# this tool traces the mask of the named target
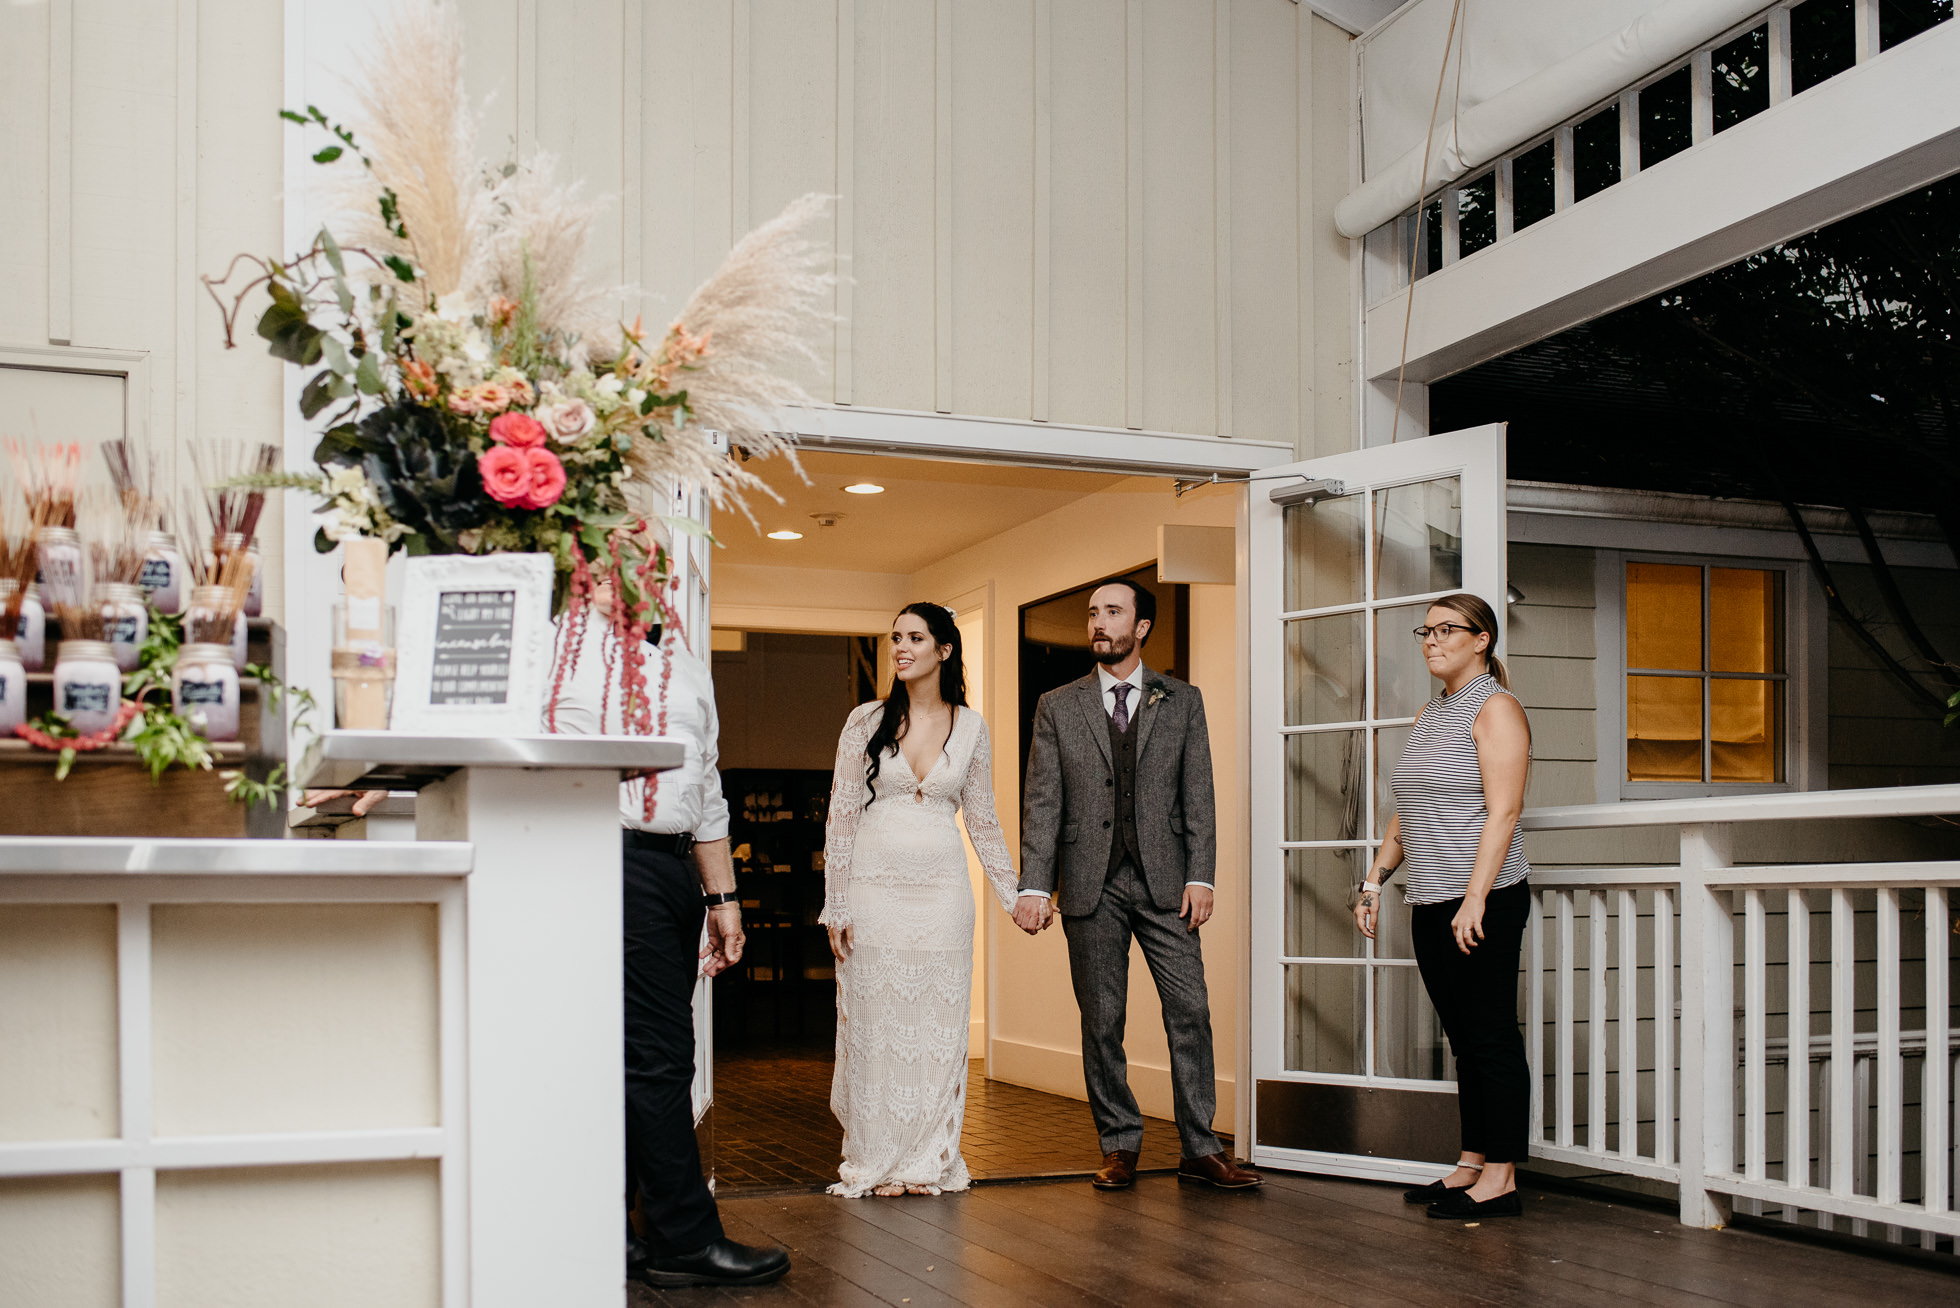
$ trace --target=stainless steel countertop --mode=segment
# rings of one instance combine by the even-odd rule
[[[472,872],[475,846],[466,842],[385,842],[302,840],[0,837],[0,875],[50,875],[387,876],[457,877]]]
[[[417,790],[464,767],[603,770],[630,773],[663,771],[683,764],[686,744],[676,738],[539,734],[516,736],[434,736],[385,731],[334,730],[321,734],[309,748],[299,770],[303,785],[313,788]]]

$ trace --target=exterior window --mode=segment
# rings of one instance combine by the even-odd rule
[[[1787,670],[1784,610],[1784,572],[1774,569],[1628,561],[1625,566],[1626,662],[1625,781],[1700,784],[1775,785],[1786,781]]]

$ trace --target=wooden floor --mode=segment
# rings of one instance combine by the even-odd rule
[[[1754,1232],[1687,1230],[1663,1212],[1554,1193],[1527,1192],[1525,1217],[1473,1225],[1430,1220],[1390,1186],[1270,1173],[1261,1192],[1225,1193],[1180,1186],[1173,1177],[1145,1177],[1130,1193],[1100,1194],[1079,1180],[985,1185],[965,1194],[928,1198],[841,1200],[819,1194],[726,1200],[721,1209],[731,1238],[790,1247],[793,1269],[778,1285],[740,1290],[631,1290],[631,1304],[898,1305],[1094,1306],[1344,1304],[1366,1305],[1728,1303],[1784,1308],[1810,1304],[1953,1305],[1960,1302],[1960,1275]]]

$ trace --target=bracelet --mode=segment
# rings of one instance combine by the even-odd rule
[[[739,905],[739,896],[737,891],[726,891],[713,893],[704,893],[702,899],[704,907],[711,908],[731,904]]]

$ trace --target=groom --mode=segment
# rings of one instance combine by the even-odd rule
[[[1023,866],[1014,921],[1031,935],[1045,928],[1060,909],[1082,1024],[1083,1061],[1088,1094],[1105,1158],[1092,1184],[1108,1191],[1132,1186],[1142,1138],[1142,1116],[1128,1084],[1123,1042],[1131,938],[1137,939],[1157,986],[1169,1045],[1176,1118],[1183,1149],[1178,1178],[1234,1190],[1258,1186],[1262,1178],[1234,1164],[1209,1127],[1215,1112],[1215,1078],[1208,1000],[1198,932],[1213,911],[1215,838],[1213,784],[1203,700],[1196,687],[1145,669],[1140,656],[1155,618],[1155,595],[1135,582],[1119,579],[1100,584],[1091,595],[1087,627],[1098,668],[1092,675],[1044,695],[1038,703],[1024,789]]]

